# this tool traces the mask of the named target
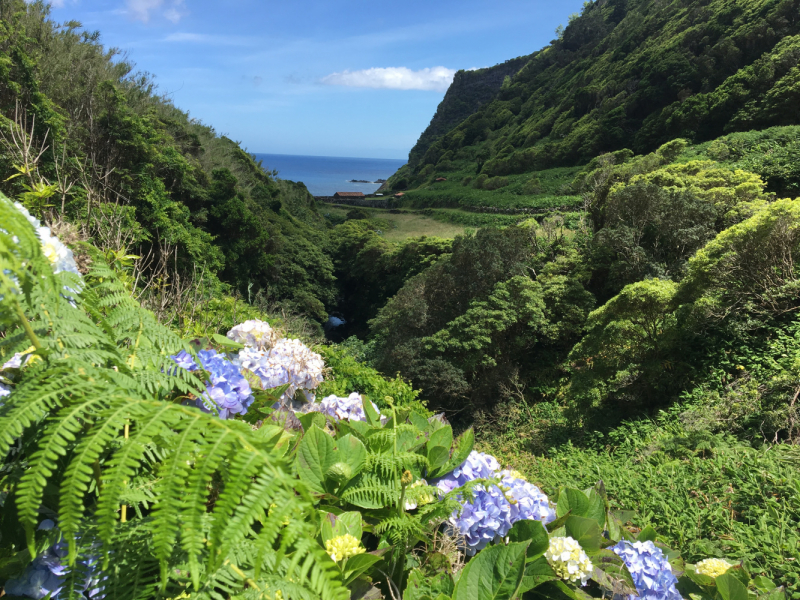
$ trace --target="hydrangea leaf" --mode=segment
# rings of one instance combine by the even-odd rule
[[[301,423],[305,431],[308,431],[312,426],[316,426],[322,430],[326,424],[326,419],[324,415],[318,412],[311,412],[304,414],[296,413],[297,418]]]
[[[644,528],[640,532],[636,539],[641,542],[649,541],[656,542],[657,538],[657,533],[654,528],[648,525]]]
[[[431,425],[426,418],[421,415],[415,411],[412,411],[409,415],[409,419],[412,424],[419,430],[423,432],[427,432],[431,429]]]
[[[715,581],[719,595],[722,597],[722,600],[748,600],[749,596],[746,586],[734,575],[727,573],[717,577]]]
[[[530,520],[521,520],[514,524],[508,535],[510,542],[529,542],[527,553],[527,557],[529,561],[542,554],[547,550],[549,543],[549,537],[547,531],[544,526],[540,521]]]
[[[439,446],[433,446],[428,449],[427,457],[431,472],[435,472],[436,469],[447,463],[450,457],[450,451],[449,447]]]
[[[374,408],[371,402],[367,397],[363,397],[362,402],[367,421],[370,426],[379,427],[381,426],[380,415],[378,411]]]
[[[754,578],[753,581],[754,586],[762,593],[767,593],[773,591],[777,587],[775,583],[770,579],[764,576],[759,575]]]
[[[507,546],[492,546],[485,549],[469,562],[463,570],[454,591],[453,600],[496,600],[513,598],[520,587],[525,570],[525,559],[528,543],[511,543]]]
[[[565,488],[560,493],[558,499],[556,513],[559,518],[570,512],[574,516],[586,517],[589,509],[589,498],[582,491],[572,488]]]
[[[473,449],[475,440],[474,431],[470,428],[460,435],[455,441],[453,450],[449,462],[438,469],[431,471],[430,476],[435,477],[441,476],[454,470],[466,461]]]
[[[324,485],[325,474],[335,461],[334,443],[331,437],[316,426],[312,426],[304,435],[298,448],[297,467],[299,476],[313,491],[322,494],[327,492]]]
[[[363,470],[367,457],[367,450],[363,443],[357,438],[349,434],[341,438],[336,443],[336,453],[337,455],[336,462],[345,462],[351,469],[351,478],[357,475]]]
[[[540,556],[539,558],[526,564],[521,585],[518,592],[520,594],[537,587],[550,581],[558,580],[558,578],[544,556]]]
[[[606,520],[606,505],[602,497],[593,489],[588,492],[589,506],[585,517],[595,519],[602,530],[604,528]]]
[[[213,341],[217,344],[228,350],[239,350],[245,348],[245,346],[226,337],[216,333],[215,332],[212,336]]]
[[[371,553],[364,553],[352,557],[347,560],[343,570],[344,583],[347,585],[359,576],[367,571],[376,563],[382,560],[382,557]]]
[[[602,586],[616,594],[629,595],[637,595],[636,587],[631,574],[620,557],[611,550],[603,549],[596,553],[592,554],[591,558],[595,567],[593,572],[592,579]]]
[[[453,439],[453,432],[451,426],[447,425],[435,431],[431,434],[427,444],[428,450],[434,447],[441,446],[449,449],[452,445]]]
[[[602,537],[602,533],[597,523],[594,519],[586,518],[578,516],[570,516],[567,520],[565,524],[567,535],[577,541],[586,552],[596,552],[600,550]]]

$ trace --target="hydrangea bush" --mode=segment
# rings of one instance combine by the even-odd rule
[[[590,490],[562,489],[555,502],[517,472],[505,470],[492,455],[473,451],[474,437],[471,429],[456,437],[446,419],[383,399],[383,415],[365,395],[328,396],[316,405],[314,395],[326,372],[322,358],[298,340],[280,339],[267,323],[249,320],[194,353],[179,338],[147,356],[158,368],[142,377],[125,337],[120,361],[111,341],[101,352],[86,355],[95,361],[118,360],[102,374],[114,385],[136,384],[123,402],[100,395],[120,412],[130,402],[140,411],[172,411],[174,419],[156,425],[157,438],[138,446],[128,439],[131,412],[119,417],[110,412],[59,432],[65,445],[94,427],[106,436],[61,488],[73,488],[72,503],[92,488],[98,495],[115,486],[116,496],[100,496],[99,508],[71,510],[58,523],[85,547],[100,549],[86,520],[103,511],[114,522],[143,523],[160,515],[148,512],[161,486],[190,479],[200,500],[170,495],[171,508],[200,504],[192,519],[176,519],[184,530],[179,544],[176,532],[157,532],[165,587],[179,577],[186,587],[172,586],[173,597],[237,597],[253,591],[260,571],[279,563],[287,568],[260,589],[269,596],[275,584],[298,592],[295,596],[344,600],[345,596],[451,600],[511,600],[533,592],[537,598],[637,597],[655,600],[695,600],[784,599],[784,591],[766,578],[748,573],[747,566],[713,558],[685,566],[678,553],[660,543],[654,530],[628,528],[611,508],[602,482]],[[77,592],[85,598],[103,598],[114,571],[103,572],[96,557],[70,553],[62,536],[37,552],[33,535],[24,550],[6,545],[7,531],[0,541],[0,570],[6,596],[60,599],[66,581],[79,579]],[[39,342],[47,327],[40,322],[37,334],[27,327],[35,352],[25,352],[19,341],[2,361],[0,421],[8,455],[26,451],[17,440],[26,431],[36,438],[35,423],[59,424],[62,414],[43,412],[16,421],[9,417],[11,409],[29,415],[27,403],[40,402],[27,388],[26,374],[51,373],[47,349]],[[0,228],[0,256],[21,280],[30,276],[14,253],[22,241],[44,269],[63,274],[52,288],[56,304],[79,312],[82,290],[69,289],[76,302],[65,302],[61,285],[77,272],[71,254],[29,214],[10,216],[36,229],[16,238]],[[253,570],[226,570],[226,586],[245,578],[228,592],[218,592],[222,577],[204,582],[200,565],[171,562],[170,554],[202,550],[226,524],[212,519],[226,509],[227,517],[264,525],[231,540],[241,557],[251,552]],[[129,483],[145,460],[157,462],[174,451],[178,439],[190,449],[162,467],[173,469],[173,478],[154,470],[146,492]],[[279,486],[290,482],[281,501],[269,503],[275,487],[260,482],[271,475],[258,464],[276,472],[289,465]],[[0,277],[7,294],[0,302],[19,302],[14,280],[4,268]],[[147,400],[134,395],[155,381],[175,386]],[[243,445],[229,445],[229,453],[209,460],[212,440],[221,445],[234,438],[245,440]],[[217,426],[224,435],[179,428],[188,421]],[[21,478],[28,488],[42,484],[52,472],[43,470]],[[277,408],[254,400],[277,389],[282,397]],[[120,448],[127,453],[124,471],[105,459]],[[13,464],[23,472],[44,453],[40,450]],[[63,379],[84,368],[101,369],[87,362],[60,373]],[[39,501],[17,504],[36,517]],[[102,312],[96,309],[73,322],[86,324]],[[50,452],[72,466],[69,452]],[[145,432],[141,421],[131,427],[134,436]],[[224,485],[233,470],[244,475]],[[247,417],[251,426],[226,422]],[[113,328],[94,328],[97,337]],[[197,410],[216,414],[223,424]],[[82,389],[73,381],[72,395]],[[0,488],[0,507],[7,492]],[[117,475],[102,481],[103,472]],[[300,580],[312,587],[296,588]],[[45,369],[30,366],[41,360]]]

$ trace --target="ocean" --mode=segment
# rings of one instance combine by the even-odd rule
[[[350,180],[364,180],[372,182],[378,179],[388,179],[396,170],[407,162],[405,159],[378,159],[271,154],[255,154],[255,158],[262,161],[263,166],[267,171],[277,170],[279,179],[303,182],[313,196],[331,196],[336,192],[348,191],[369,194],[375,192],[382,184],[370,183],[350,183]]]

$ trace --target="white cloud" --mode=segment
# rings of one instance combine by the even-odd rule
[[[160,13],[164,18],[176,24],[186,13],[184,4],[184,0],[126,0],[127,13],[135,20],[138,20],[146,23],[149,22],[154,13]]]
[[[330,74],[321,79],[321,83],[328,85],[390,89],[413,90],[446,91],[454,78],[455,70],[440,66],[431,68],[426,68],[415,71],[405,67],[373,68],[355,71],[347,70]]]

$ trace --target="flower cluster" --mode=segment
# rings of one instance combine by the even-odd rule
[[[226,419],[235,414],[246,414],[247,408],[254,400],[249,383],[241,373],[238,368],[223,355],[213,350],[203,350],[197,353],[201,366],[197,365],[191,355],[184,351],[172,357],[178,366],[189,371],[194,371],[201,368],[209,373],[209,379],[206,383],[208,390],[203,396],[196,401],[198,407],[210,413],[211,403],[217,407],[220,418]]]
[[[240,343],[248,347],[263,350],[268,350],[278,341],[278,334],[268,323],[258,320],[248,320],[236,326],[227,333],[227,337],[235,342]]]
[[[27,209],[21,204],[17,202],[13,204],[27,219],[33,226],[42,245],[42,250],[44,255],[50,262],[55,273],[65,272],[69,272],[80,275],[72,251],[57,238],[52,233],[48,227],[41,225],[40,221],[31,215]]]
[[[4,374],[5,371],[16,370],[21,368],[31,357],[31,353],[34,349],[32,346],[30,349],[22,353],[17,353],[0,367],[0,399],[10,395],[11,391],[11,379],[8,374]],[[2,402],[0,402],[0,406],[2,406]]]
[[[62,540],[51,546],[38,556],[34,560],[19,577],[6,582],[4,588],[7,595],[32,598],[39,600],[49,596],[52,600],[59,600],[59,594],[65,583],[67,570],[66,564],[62,564],[68,553],[67,543]],[[79,558],[78,562],[84,575],[81,589],[90,599],[102,593],[99,576],[99,559],[96,555],[84,558]],[[49,530],[55,528],[55,523],[49,519],[42,522],[39,526],[39,530]]]
[[[728,571],[733,565],[725,560],[716,558],[708,558],[710,559],[705,559],[699,562],[694,566],[697,573],[709,576],[714,578],[718,577]]]
[[[449,492],[464,485],[465,484],[476,479],[491,479],[495,477],[500,470],[500,465],[496,458],[488,454],[472,451],[465,462],[448,474],[437,480],[436,486],[444,492]]]
[[[544,556],[557,576],[565,580],[575,583],[579,581],[584,586],[592,575],[594,567],[589,558],[576,540],[571,537],[554,537],[550,539],[548,550]]]
[[[251,371],[260,378],[264,389],[270,389],[289,384],[284,398],[291,399],[299,389],[303,392],[307,400],[313,401],[314,397],[312,392],[323,382],[324,363],[320,355],[313,352],[299,340],[283,338],[279,340],[268,350],[249,347],[239,351],[238,362],[242,367]]]
[[[676,587],[677,580],[666,557],[661,550],[654,545],[652,541],[634,542],[623,540],[611,548],[624,562],[632,576],[639,598],[650,600],[683,600]],[[638,596],[630,595],[628,600],[633,600]]]
[[[326,541],[325,546],[326,551],[336,563],[351,557],[366,552],[365,548],[361,546],[360,541],[350,534],[343,534],[345,535],[335,537]]]
[[[514,523],[520,520],[537,520],[547,524],[556,518],[555,510],[551,507],[547,496],[536,486],[527,481],[518,472],[505,470],[501,472],[502,483],[509,491],[505,493],[511,504],[511,522]]]
[[[491,485],[478,485],[473,488],[473,502],[463,501],[461,513],[455,512],[449,519],[449,524],[465,538],[468,554],[473,555],[493,540],[504,537],[515,523],[520,520],[534,519],[547,523],[555,519],[555,511],[551,508],[547,497],[534,485],[528,482],[518,473],[510,471],[501,471],[498,461],[491,455],[472,451],[464,463],[447,475],[439,479],[435,484],[443,493],[448,493],[475,479],[488,479],[498,481]]]

